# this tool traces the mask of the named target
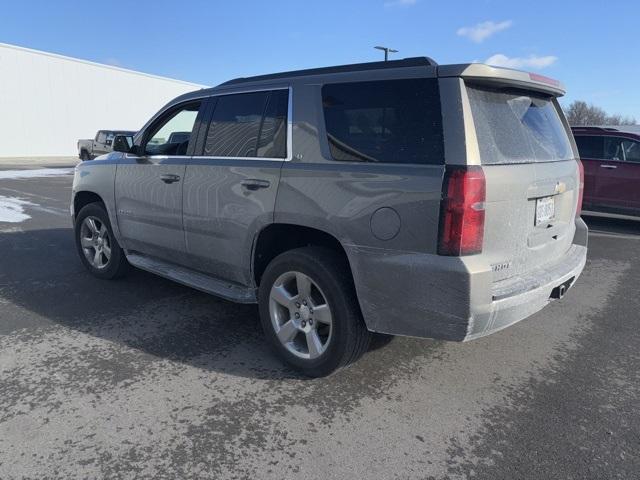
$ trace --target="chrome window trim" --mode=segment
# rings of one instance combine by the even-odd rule
[[[231,92],[224,92],[209,94],[191,98],[171,105],[155,115],[154,119],[164,115],[164,113],[180,104],[187,103],[192,101],[222,96],[269,91],[284,90],[288,90],[287,127],[287,143],[286,148],[287,150],[285,158],[271,157],[248,157],[226,156],[189,155],[173,156],[162,155],[140,156],[129,154],[125,154],[126,158],[145,158],[161,160],[176,157],[188,159],[201,159],[224,160],[230,159],[245,160],[254,160],[288,162],[292,160],[293,156],[292,132],[293,128],[293,89],[290,85],[285,87],[279,87],[239,90]]]
[[[270,161],[276,161],[281,162],[290,161],[290,158],[282,158],[260,157],[252,157],[224,156],[207,156],[203,155],[201,156],[190,156],[185,158],[205,160],[247,160]]]

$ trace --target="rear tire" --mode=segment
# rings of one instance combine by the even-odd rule
[[[114,279],[125,275],[130,267],[125,255],[114,236],[107,212],[102,203],[92,203],[85,206],[79,211],[75,223],[75,237],[76,245],[81,261],[90,273],[99,278],[106,279]]]
[[[370,344],[370,350],[377,350],[385,347],[394,341],[395,336],[387,334],[377,333],[372,333],[372,336]]]
[[[90,157],[87,151],[86,150],[82,150],[80,156],[81,161],[86,161],[90,159]]]
[[[312,377],[325,376],[356,361],[368,348],[371,336],[362,318],[350,271],[344,258],[332,250],[320,247],[305,247],[286,252],[273,259],[264,272],[259,286],[259,307],[262,326],[268,341],[278,356],[287,364],[299,372]]]

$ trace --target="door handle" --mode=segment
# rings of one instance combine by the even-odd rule
[[[165,183],[169,184],[180,181],[180,177],[179,175],[171,174],[161,174],[160,179]]]
[[[270,186],[270,182],[266,180],[254,179],[242,180],[241,184],[243,187],[251,191],[255,191],[262,188],[267,188]]]
[[[613,169],[617,169],[617,166],[615,165],[609,165],[605,164],[600,166],[602,167],[600,168]]]

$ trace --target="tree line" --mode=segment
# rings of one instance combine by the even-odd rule
[[[580,100],[576,100],[567,107],[563,107],[566,116],[568,121],[571,126],[597,125],[637,125],[636,118],[617,114],[609,114],[603,109],[599,107]]]

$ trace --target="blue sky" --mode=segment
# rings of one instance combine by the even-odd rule
[[[640,1],[539,1],[531,2],[480,0],[467,2],[422,0],[224,1],[49,1],[3,1],[0,41],[213,86],[229,78],[294,69],[382,59],[381,52],[373,49],[373,45],[388,45],[401,51],[392,58],[428,55],[440,63],[487,61],[539,72],[563,81],[569,92],[563,103],[579,98],[598,105],[610,112],[633,116],[640,122],[640,62],[638,51],[640,44]]]

